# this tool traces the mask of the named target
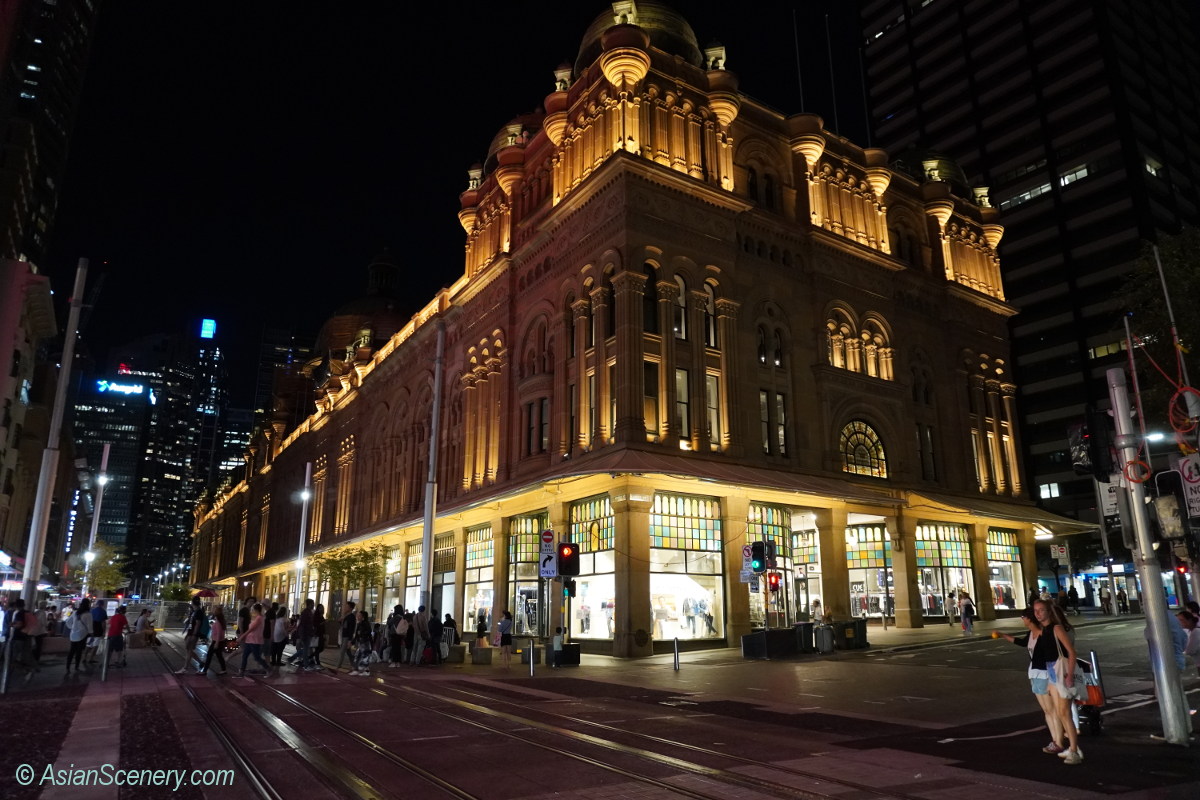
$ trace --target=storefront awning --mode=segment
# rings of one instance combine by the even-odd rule
[[[1016,500],[1004,501],[973,497],[966,497],[930,492],[908,492],[906,507],[918,515],[923,507],[963,511],[971,516],[1028,523],[1042,526],[1057,534],[1076,534],[1098,529],[1096,524],[1072,519],[1049,512],[1032,504]]]
[[[658,474],[744,486],[774,489],[839,500],[892,507],[900,505],[901,501],[887,492],[841,480],[819,476],[716,462],[693,456],[674,456],[667,454],[628,449],[622,449],[581,460],[577,468],[558,472],[555,477],[590,475],[608,473],[633,474]]]

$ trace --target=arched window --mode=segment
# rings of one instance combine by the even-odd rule
[[[752,167],[747,167],[747,192],[751,200],[757,202],[759,198],[759,187],[758,174],[756,169]]]
[[[643,296],[643,328],[646,333],[659,333],[657,289],[657,274],[652,264],[644,264],[644,274],[646,278],[646,283]]]
[[[602,286],[606,291],[605,295],[606,309],[604,324],[605,328],[602,335],[606,338],[615,335],[616,321],[615,304],[615,295],[612,284],[612,273],[611,270],[604,273],[602,281]]]
[[[776,190],[774,177],[770,174],[765,174],[763,182],[764,184],[763,203],[764,207],[770,210],[774,210],[776,206]]]
[[[765,365],[767,352],[766,349],[766,338],[765,333],[762,327],[759,327],[757,331],[757,351],[759,363]]]
[[[705,343],[707,347],[717,348],[717,339],[715,309],[715,296],[713,288],[710,284],[704,283],[705,301],[704,319],[705,335]]]
[[[674,315],[674,334],[677,339],[685,340],[688,338],[687,323],[687,287],[683,278],[678,273],[675,277],[675,281],[677,285],[678,295],[675,302]]]
[[[854,474],[883,478],[887,478],[887,467],[884,446],[873,428],[862,420],[853,420],[841,430],[839,446],[843,463],[843,471]]]
[[[775,331],[774,336],[773,359],[774,366],[778,367],[782,367],[783,359],[783,351],[782,338],[779,331]]]

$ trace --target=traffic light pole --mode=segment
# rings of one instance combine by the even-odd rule
[[[1188,745],[1190,736],[1190,716],[1183,690],[1167,620],[1168,612],[1160,568],[1153,547],[1145,504],[1145,493],[1141,481],[1128,481],[1129,503],[1135,537],[1134,561],[1141,581],[1143,608],[1147,622],[1147,637],[1150,649],[1151,665],[1156,684],[1165,740],[1173,744]],[[1117,450],[1122,464],[1129,465],[1138,461],[1138,437],[1131,427],[1131,415],[1124,368],[1112,368],[1107,371],[1107,379],[1114,418]]]

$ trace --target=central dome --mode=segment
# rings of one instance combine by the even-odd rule
[[[636,11],[630,18],[618,20],[614,11],[608,11],[598,16],[589,26],[583,37],[575,65],[575,74],[580,75],[601,54],[601,37],[607,29],[622,22],[634,24],[648,32],[652,46],[671,54],[678,55],[696,67],[703,68],[704,61],[695,35],[689,23],[676,11],[663,3],[639,1],[630,4]]]

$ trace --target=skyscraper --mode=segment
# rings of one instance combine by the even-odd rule
[[[108,488],[102,510],[101,537],[125,547],[132,574],[150,574],[189,556],[194,504],[205,489],[219,482],[220,464],[225,455],[224,413],[228,404],[224,356],[216,337],[216,321],[199,320],[186,334],[150,336],[114,349],[119,383],[140,387],[148,401],[139,431],[131,430],[138,423],[129,419],[112,431],[91,420],[89,409],[77,407],[76,437],[80,446],[89,448],[89,464],[97,468],[100,443],[137,439],[136,459],[127,467],[132,485],[123,540],[116,521],[109,521],[110,507]],[[114,456],[110,454],[109,474],[114,473]],[[125,394],[143,394],[126,389]]]
[[[1069,426],[1083,420],[1088,407],[1108,408],[1105,369],[1125,362],[1121,306],[1116,296],[1144,241],[1199,220],[1200,130],[1196,123],[1200,77],[1193,6],[1180,0],[1072,0],[992,3],[865,0],[860,4],[875,145],[922,166],[933,148],[959,161],[972,184],[989,187],[991,204],[1000,207],[1005,233],[1000,249],[1009,302],[1020,310],[1011,323],[1023,441],[1033,492],[1045,507],[1094,521],[1096,500],[1092,480],[1073,473],[1067,442]]]

